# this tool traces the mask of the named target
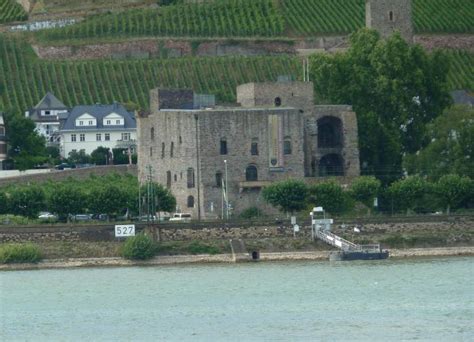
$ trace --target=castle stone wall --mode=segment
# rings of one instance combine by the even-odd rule
[[[412,0],[366,0],[366,27],[375,29],[385,38],[390,36],[394,31],[398,31],[405,40],[409,42],[413,41],[412,7]]]

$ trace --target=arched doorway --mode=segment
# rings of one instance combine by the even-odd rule
[[[318,131],[318,148],[337,148],[343,146],[343,142],[342,121],[336,117],[327,116],[322,118],[317,121]]]
[[[336,176],[344,176],[343,158],[337,154],[328,154],[321,158],[319,162],[319,168],[318,173],[319,177]]]

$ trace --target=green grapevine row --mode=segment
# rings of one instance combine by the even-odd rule
[[[413,0],[414,24],[417,32],[444,33],[474,33],[474,0]]]
[[[285,56],[177,58],[170,59],[73,61],[46,61],[35,58],[30,46],[25,42],[0,36],[0,110],[21,112],[36,104],[47,91],[53,91],[66,105],[121,102],[133,102],[147,109],[149,90],[156,87],[191,88],[197,92],[215,94],[221,102],[235,101],[235,90],[237,85],[248,82],[275,81],[279,75],[293,75],[300,76],[301,66],[299,57]],[[466,51],[446,50],[452,62],[449,80],[451,89],[474,89],[474,55]]]
[[[0,24],[5,23],[16,21],[25,21],[28,17],[27,13],[24,11],[23,7],[13,0],[0,0]]]
[[[107,36],[152,36],[156,35],[165,36],[273,36],[282,34],[284,26],[284,21],[282,16],[278,14],[272,0],[216,0],[215,2],[209,3],[168,6],[157,9],[142,9],[126,11],[118,14],[110,14],[93,16],[75,25],[64,28],[44,31],[40,35],[47,39],[84,38]]]

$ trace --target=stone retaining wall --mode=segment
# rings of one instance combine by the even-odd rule
[[[111,173],[125,174],[129,173],[133,175],[137,175],[137,170],[136,165],[110,165],[108,166],[98,166],[94,167],[65,170],[54,170],[50,172],[38,174],[29,174],[11,177],[0,178],[0,187],[17,184],[41,183],[49,180],[56,181],[62,181],[68,178],[81,179],[85,179],[90,177],[90,175],[101,176]]]
[[[150,228],[160,241],[168,241],[211,240],[279,238],[287,238],[293,236],[292,226],[287,223],[234,223],[230,224],[216,222],[212,223],[188,224],[163,224]],[[0,243],[15,242],[70,241],[115,241],[113,224],[104,224],[102,225],[78,226],[30,226],[26,227],[18,226],[0,226]],[[332,230],[337,234],[353,231],[356,226],[361,230],[360,237],[390,233],[438,232],[456,231],[462,234],[473,234],[474,228],[474,217],[468,216],[450,218],[434,218],[438,220],[429,220],[414,222],[368,223],[363,220],[352,221],[347,223],[336,222]],[[310,238],[311,232],[308,224],[302,224],[297,237],[304,238]],[[140,232],[147,228],[145,224],[136,224],[136,231]]]

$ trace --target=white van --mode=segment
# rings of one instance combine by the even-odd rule
[[[175,213],[170,219],[169,221],[180,222],[190,222],[192,217],[191,214],[187,213]]]

